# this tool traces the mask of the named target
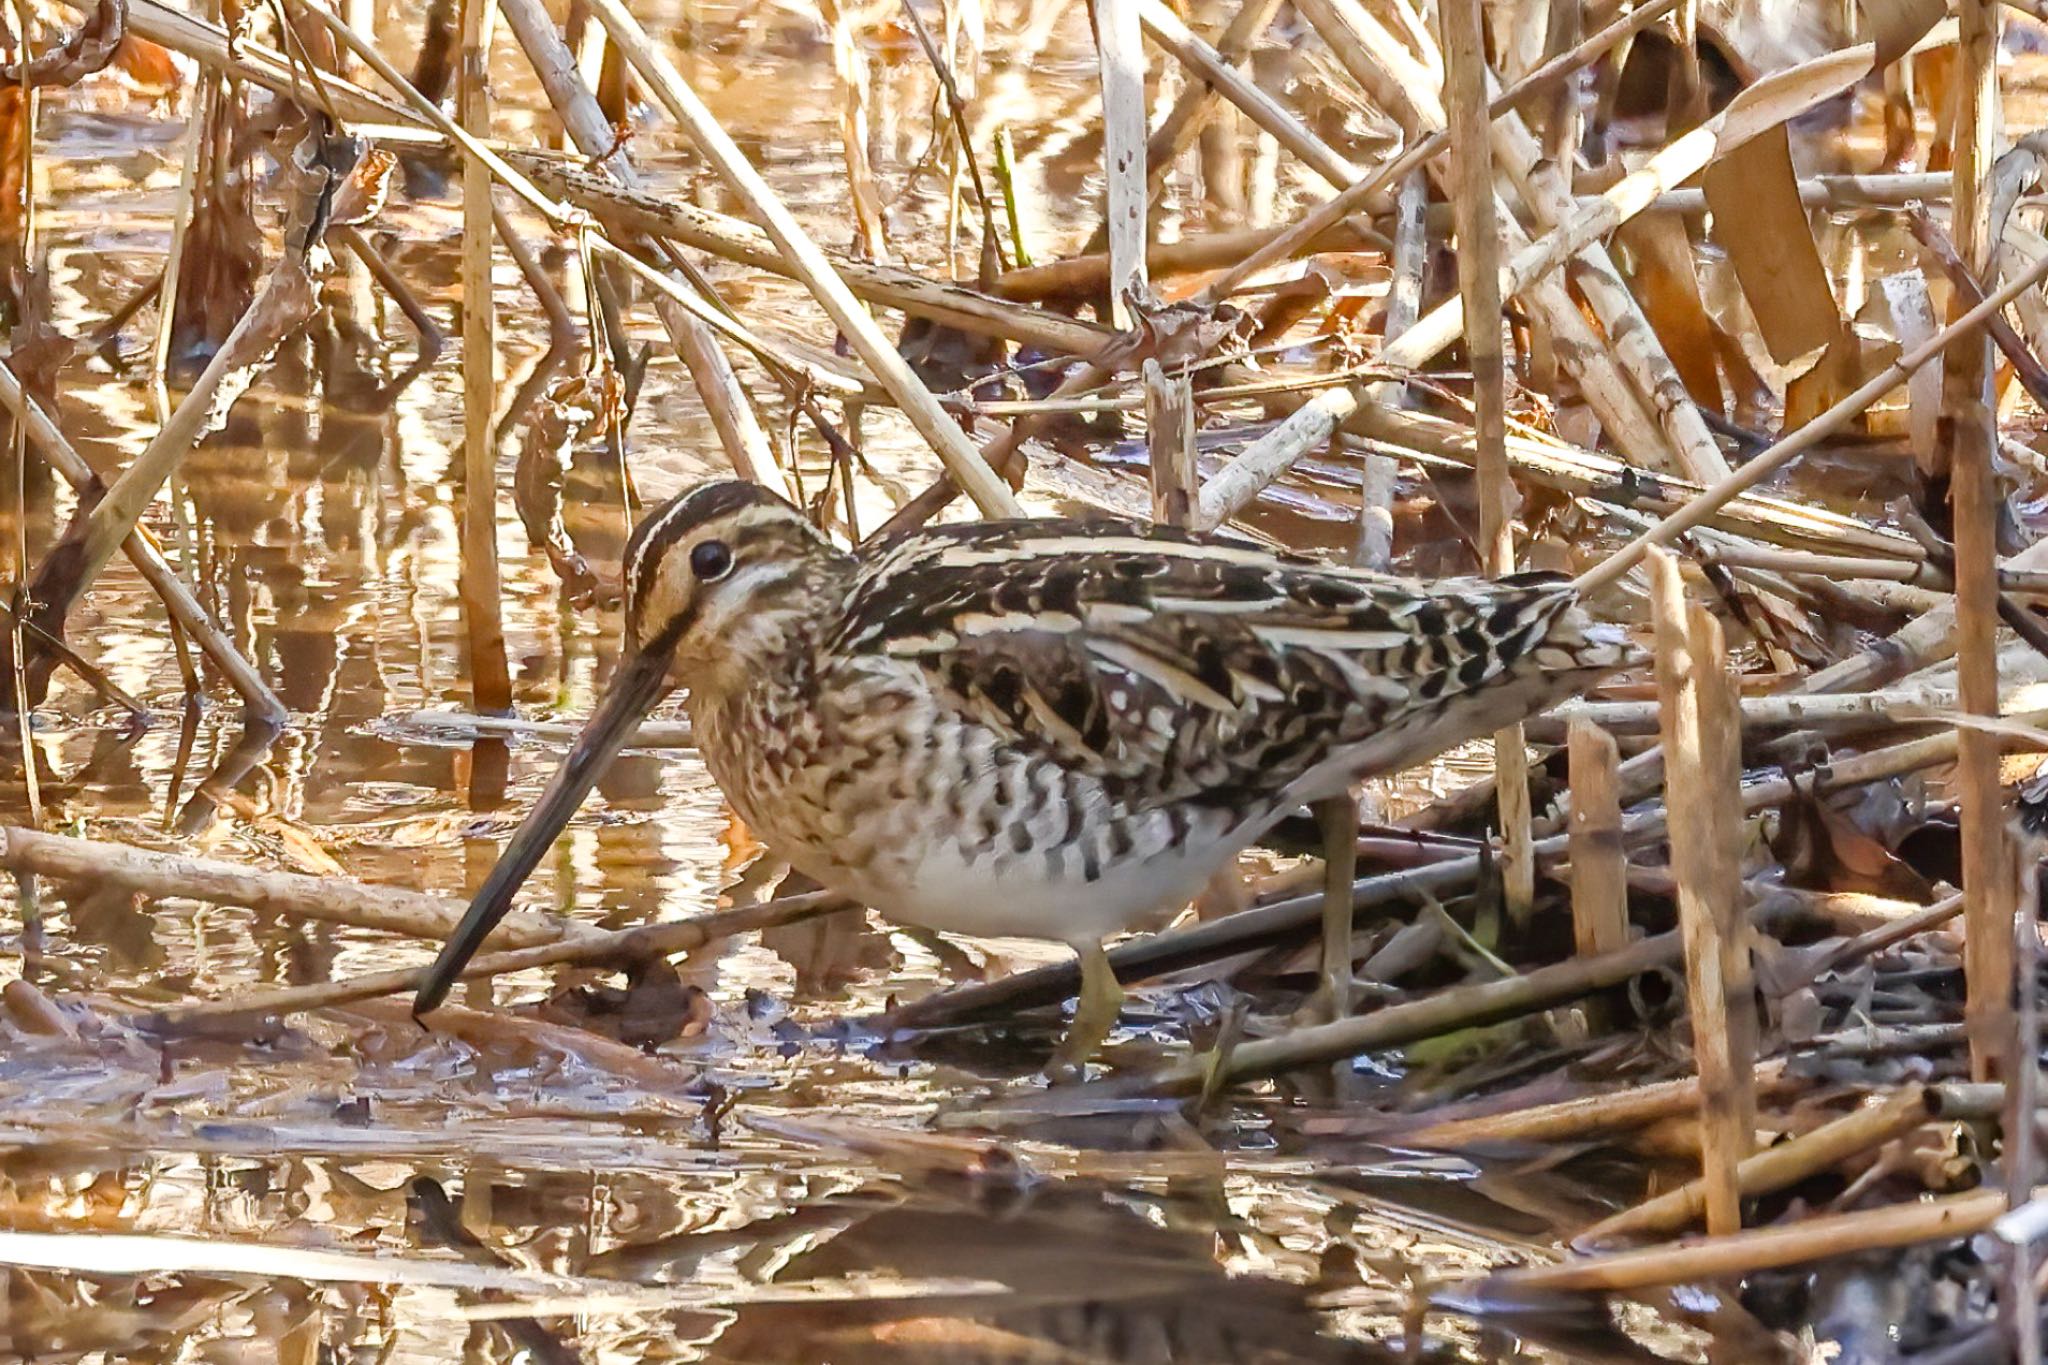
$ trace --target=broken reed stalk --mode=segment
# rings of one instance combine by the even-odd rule
[[[607,175],[539,153],[513,152],[512,159],[540,185],[561,194],[623,235],[636,233],[665,238],[750,267],[791,278],[800,277],[766,232],[749,222],[608,179]],[[849,288],[863,301],[943,323],[970,333],[1025,343],[1063,354],[1091,355],[1116,337],[1114,331],[1096,324],[975,291],[957,283],[932,279],[901,267],[857,260],[840,253],[827,254]]]
[[[740,934],[789,925],[847,908],[847,902],[831,893],[814,892],[627,930],[599,930],[532,947],[477,955],[460,974],[465,982],[549,966],[626,967],[633,963],[695,950]],[[428,970],[425,965],[300,986],[261,989],[192,1005],[157,1011],[151,1018],[155,1027],[173,1032],[226,1019],[281,1015],[388,996],[415,989]]]
[[[1618,581],[1640,563],[1650,548],[1667,545],[1704,523],[1737,496],[1752,489],[1871,406],[1957,340],[1971,335],[1993,315],[2048,278],[2048,256],[2043,257],[1921,344],[1905,352],[1886,369],[1793,432],[1781,438],[1574,579],[1573,586],[1582,593],[1593,593]],[[2048,548],[2039,559],[2029,559],[2025,553],[2014,558],[2015,566],[2033,568],[2048,565]]]
[[[467,659],[472,705],[480,712],[509,712],[512,701],[497,550],[497,455],[493,417],[496,399],[495,303],[492,279],[494,234],[491,169],[476,157],[464,157],[462,182],[463,240],[459,267],[462,299],[463,493],[461,506],[459,592],[468,642]],[[487,68],[496,0],[461,0],[456,97],[462,126],[476,139],[488,140],[491,127]]]
[[[587,0],[593,12],[642,80],[763,226],[809,290],[945,466],[948,473],[987,516],[1021,516],[1023,511],[1009,488],[928,389],[840,277],[830,262],[705,106],[666,55],[656,48],[620,0]]]
[[[1573,799],[1568,821],[1568,855],[1575,951],[1581,956],[1594,956],[1624,947],[1629,937],[1626,854],[1623,840],[1617,776],[1618,748],[1611,734],[1588,721],[1572,721],[1568,737],[1569,786]]]
[[[1463,299],[1464,340],[1472,373],[1482,568],[1494,577],[1515,571],[1514,516],[1518,502],[1506,456],[1506,380],[1502,341],[1500,251],[1486,92],[1488,74],[1480,0],[1439,0],[1452,156],[1459,292]],[[1525,923],[1535,909],[1535,872],[1531,830],[1528,755],[1522,727],[1517,723],[1494,733],[1496,795],[1502,842],[1500,867],[1504,902],[1512,921]]]
[[[1669,838],[1685,952],[1688,1011],[1701,1086],[1700,1129],[1708,1228],[1715,1234],[1734,1232],[1741,1224],[1738,1164],[1748,1156],[1754,1139],[1754,1102],[1746,1084],[1753,1064],[1754,1019],[1745,1028],[1740,1015],[1755,1008],[1744,988],[1748,982],[1746,929],[1735,901],[1740,892],[1740,769],[1725,762],[1735,751],[1725,733],[1740,726],[1717,622],[1701,608],[1688,612],[1677,560],[1660,550],[1650,558],[1657,674],[1667,768],[1667,807],[1688,811],[1688,818],[1671,824]]]
[[[1931,1091],[1916,1082],[1805,1133],[1743,1158],[1736,1172],[1740,1195],[1751,1197],[1783,1189],[1841,1165],[1938,1117]],[[1586,1227],[1572,1242],[1582,1250],[1622,1239],[1655,1237],[1675,1233],[1699,1221],[1707,1210],[1708,1192],[1705,1180],[1697,1179]]]
[[[1169,375],[1156,359],[1147,357],[1141,371],[1145,387],[1149,466],[1154,521],[1181,528],[1190,526],[1200,483],[1196,463],[1194,402],[1191,378],[1184,368]]]
[[[1103,155],[1106,191],[1106,236],[1110,258],[1109,299],[1111,321],[1120,330],[1131,327],[1130,298],[1142,298],[1149,288],[1146,273],[1147,206],[1145,63],[1136,0],[1089,0],[1094,23],[1102,99]]]
[[[1997,523],[2003,496],[1995,471],[1997,448],[1996,405],[1991,396],[1990,338],[1975,329],[1954,341],[1944,352],[1941,435],[1950,481],[1954,526],[1958,683],[1963,712],[1986,717],[1998,714],[1998,636]],[[2011,1063],[2014,891],[1999,768],[2000,744],[1980,729],[1965,726],[1958,735],[1957,783],[1962,828],[1963,884],[1971,900],[1965,913],[1966,1021],[1970,1024],[1972,1075],[1979,1080],[2006,1076]],[[1957,251],[1981,279],[1989,269],[1996,244],[1991,235],[1989,178],[1997,151],[2000,115],[1997,76],[2000,0],[1960,0],[1951,224]],[[1960,293],[1951,296],[1951,313],[1960,312],[1966,300]]]
[[[1339,189],[1360,180],[1366,173],[1314,134],[1292,111],[1283,106],[1197,35],[1161,0],[1136,0],[1139,19],[1147,35],[1198,78],[1214,88],[1304,165]]]
[[[467,908],[460,900],[344,879],[265,870],[217,860],[162,853],[130,846],[48,833],[12,826],[0,826],[0,864],[9,870],[153,897],[176,897],[244,907],[286,917],[338,923],[432,941],[447,938]],[[502,946],[528,947],[587,936],[595,931],[573,921],[526,911],[513,911],[493,938]]]

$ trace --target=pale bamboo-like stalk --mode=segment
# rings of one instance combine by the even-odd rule
[[[214,859],[163,853],[131,846],[0,825],[0,863],[10,870],[155,897],[176,897],[251,908],[285,917],[342,924],[431,941],[447,938],[467,908],[461,900],[339,878],[267,870]],[[573,921],[516,909],[503,920],[492,941],[500,947],[530,947],[589,935],[598,932]]]
[[[1954,523],[1958,682],[1962,710],[1975,715],[1997,715],[1999,702],[1997,661],[1998,603],[1996,531],[2001,494],[1994,469],[1997,449],[1996,410],[1990,395],[1991,349],[1989,338],[1973,329],[1944,352],[1942,396]],[[1973,1075],[1980,1081],[2007,1074],[2011,1062],[2012,931],[2014,902],[1997,739],[1968,726],[1959,732],[1957,781],[1961,810],[1964,885],[1967,891],[1965,961]],[[1981,279],[1996,247],[1990,232],[1989,180],[1999,135],[1997,68],[2000,11],[1998,0],[1960,0],[1951,228],[1957,251]],[[1952,323],[1966,301],[1959,293],[1951,299]]]
[[[181,168],[178,201],[157,298],[158,310],[152,344],[150,388],[159,427],[169,419],[168,367],[186,238],[193,218],[198,171],[204,154],[211,107],[220,94],[220,81],[210,70],[194,83],[187,145]]]
[[[1506,456],[1506,379],[1502,340],[1500,251],[1486,93],[1487,73],[1481,0],[1438,0],[1446,69],[1447,126],[1453,135],[1453,175],[1459,287],[1463,300],[1464,337],[1473,380],[1481,552],[1485,572],[1502,577],[1515,572],[1514,519],[1517,499]],[[1535,909],[1535,867],[1532,853],[1528,755],[1521,725],[1504,726],[1494,736],[1497,804],[1502,837],[1501,868],[1504,902],[1512,920],[1525,923]]]
[[[1184,153],[1211,120],[1218,95],[1213,85],[1206,81],[1190,82],[1152,133],[1146,149],[1148,196],[1157,196],[1173,163]],[[1223,60],[1240,69],[1251,47],[1272,20],[1281,0],[1243,0],[1236,14],[1215,41],[1214,48]],[[1101,249],[1101,244],[1091,240],[1091,249]]]
[[[1106,188],[1106,237],[1111,262],[1109,286],[1111,318],[1120,330],[1133,325],[1128,300],[1149,290],[1146,270],[1147,204],[1145,67],[1136,0],[1091,0],[1102,94],[1104,168]]]
[[[1612,736],[1591,722],[1573,720],[1568,731],[1569,786],[1573,797],[1568,824],[1568,849],[1575,951],[1583,957],[1613,951],[1628,941],[1628,893],[1617,775],[1618,749]]]
[[[1304,164],[1339,190],[1363,178],[1365,170],[1348,160],[1309,130],[1303,122],[1189,29],[1163,0],[1135,0],[1145,34],[1228,100]]]
[[[1696,1064],[1701,1080],[1700,1129],[1708,1229],[1715,1234],[1734,1232],[1741,1224],[1738,1165],[1749,1153],[1755,1129],[1740,1095],[1750,1062],[1736,1050],[1737,1033],[1729,1021],[1732,991],[1727,969],[1732,954],[1725,938],[1734,920],[1740,873],[1722,845],[1722,822],[1716,812],[1724,798],[1709,736],[1713,727],[1735,723],[1725,712],[1709,710],[1715,700],[1706,676],[1726,667],[1722,655],[1689,618],[1677,561],[1660,551],[1650,561],[1663,746],[1668,761],[1667,804],[1689,812],[1689,818],[1671,824],[1669,834],[1684,942],[1688,1003]]]
[[[917,376],[837,273],[830,262],[709,111],[670,60],[652,42],[620,0],[589,0],[593,12],[657,99],[679,123],[735,193],[746,202],[801,279],[921,435],[937,453],[951,476],[989,516],[1022,516],[1022,510],[1011,491]]]
[[[850,16],[838,0],[820,0],[820,14],[830,33],[834,65],[841,89],[839,117],[842,149],[853,216],[866,256],[886,263],[889,257],[881,204],[869,155],[867,97],[868,67]]]
[[[492,282],[494,231],[492,208],[493,176],[490,167],[475,157],[465,157],[463,171],[463,247],[461,259],[464,444],[459,588],[468,640],[468,665],[472,703],[479,712],[509,712],[512,696],[504,630],[497,546],[497,458],[493,420],[496,397],[495,307]],[[457,97],[462,126],[473,138],[486,139],[491,135],[487,67],[495,6],[492,0],[462,0],[457,67]]]

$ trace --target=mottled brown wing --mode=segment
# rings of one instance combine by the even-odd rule
[[[1248,542],[1190,536],[1117,520],[986,523],[921,532],[878,551],[862,572],[833,652],[889,656],[922,670],[936,697],[1013,744],[1048,753],[1064,765],[1099,776],[1132,805],[1282,792],[1327,755],[1396,725],[1411,726],[1532,658],[1571,599],[1555,587],[1504,587],[1457,580],[1426,591],[1411,583],[1274,554]]]

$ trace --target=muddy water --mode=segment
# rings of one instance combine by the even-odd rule
[[[732,943],[680,966],[705,999],[691,1032],[639,1067],[523,1027],[428,1037],[389,1003],[298,1017],[280,1032],[156,1044],[119,1023],[119,1010],[422,963],[426,946],[227,908],[45,885],[38,903],[4,919],[0,973],[96,1006],[80,1040],[6,1033],[0,1086],[0,1265],[0,1298],[0,1357],[106,1360],[1242,1361],[1382,1358],[1415,1339],[1410,1291],[1542,1248],[1590,1207],[1582,1184],[1306,1137],[1282,1107],[1216,1112],[1198,1129],[1165,1110],[1007,1143],[925,1136],[930,1116],[1030,1071],[1050,1037],[1048,1021],[949,1038],[918,1053],[883,1050],[851,1023],[966,966],[995,972],[1044,954],[1023,944],[938,945],[884,932]],[[123,561],[111,567],[73,620],[80,647],[151,711],[143,733],[68,680],[37,716],[47,827],[461,896],[478,881],[555,761],[546,745],[469,746],[411,718],[469,704],[456,582],[461,410],[455,350],[399,388],[415,342],[395,308],[344,269],[315,328],[285,349],[153,511],[151,525],[294,713],[275,743],[251,746],[219,687],[189,709],[161,611]],[[82,334],[152,277],[170,242],[186,116],[103,80],[49,102],[36,180],[59,326]],[[525,898],[608,926],[644,923],[771,895],[780,870],[735,827],[695,757],[681,750],[622,757]],[[830,51],[810,20],[774,6],[691,6],[685,67],[790,202],[831,245],[847,237]],[[1018,137],[1042,255],[1086,236],[1093,70],[1083,13],[998,6],[998,32],[1039,36],[982,74],[981,110]],[[616,613],[570,605],[506,499],[498,534],[515,691],[527,717],[580,716],[615,659]],[[899,250],[925,269],[942,262],[943,206],[931,175],[912,173],[928,142],[931,90],[902,33],[878,37],[877,144]],[[715,441],[696,397],[643,309],[632,336],[655,350],[629,443],[632,476],[645,500],[718,469]],[[120,338],[124,367],[79,358],[61,376],[63,426],[103,470],[134,456],[154,429],[146,313]],[[1639,1359],[1599,1318],[1568,1336],[1438,1314],[1427,1325],[1431,1359]],[[375,227],[393,262],[444,320],[456,299],[457,216],[448,197],[396,202]],[[624,533],[616,466],[593,450],[568,473],[570,532],[601,574],[615,568]],[[790,289],[712,265],[743,314],[771,333],[829,347],[830,332]],[[1159,994],[1135,1001],[1121,1045],[1136,1056],[1212,1023],[1223,997]],[[502,255],[496,280],[507,391],[546,345],[538,309]],[[653,126],[632,144],[643,165],[681,197],[732,207],[691,158]],[[892,417],[869,415],[866,449],[894,490],[921,484],[930,466]],[[507,43],[497,60],[501,136],[542,136],[537,98]],[[1108,474],[1052,471],[1033,487],[1041,507],[1131,492]],[[1342,538],[1312,493],[1271,527],[1300,541]],[[1698,1354],[1697,1336],[1642,1316],[1628,1330],[1674,1358]],[[498,983],[496,1002],[534,1001],[565,981],[536,976]],[[46,1234],[155,1234],[128,1264],[120,1243]],[[44,542],[70,504],[52,493],[30,533]],[[412,37],[394,5],[383,36],[404,54]],[[1173,202],[1168,230],[1201,226],[1198,207]],[[0,787],[9,819],[21,816],[18,767]],[[575,300],[574,257],[553,262]]]

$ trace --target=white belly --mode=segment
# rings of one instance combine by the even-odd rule
[[[1210,842],[1192,850],[1187,844],[1105,867],[1095,880],[1048,878],[1041,856],[987,857],[970,862],[950,840],[932,843],[885,881],[834,867],[811,874],[870,905],[887,918],[911,925],[975,936],[1049,939],[1082,946],[1128,930],[1156,926],[1184,908],[1237,849]]]

